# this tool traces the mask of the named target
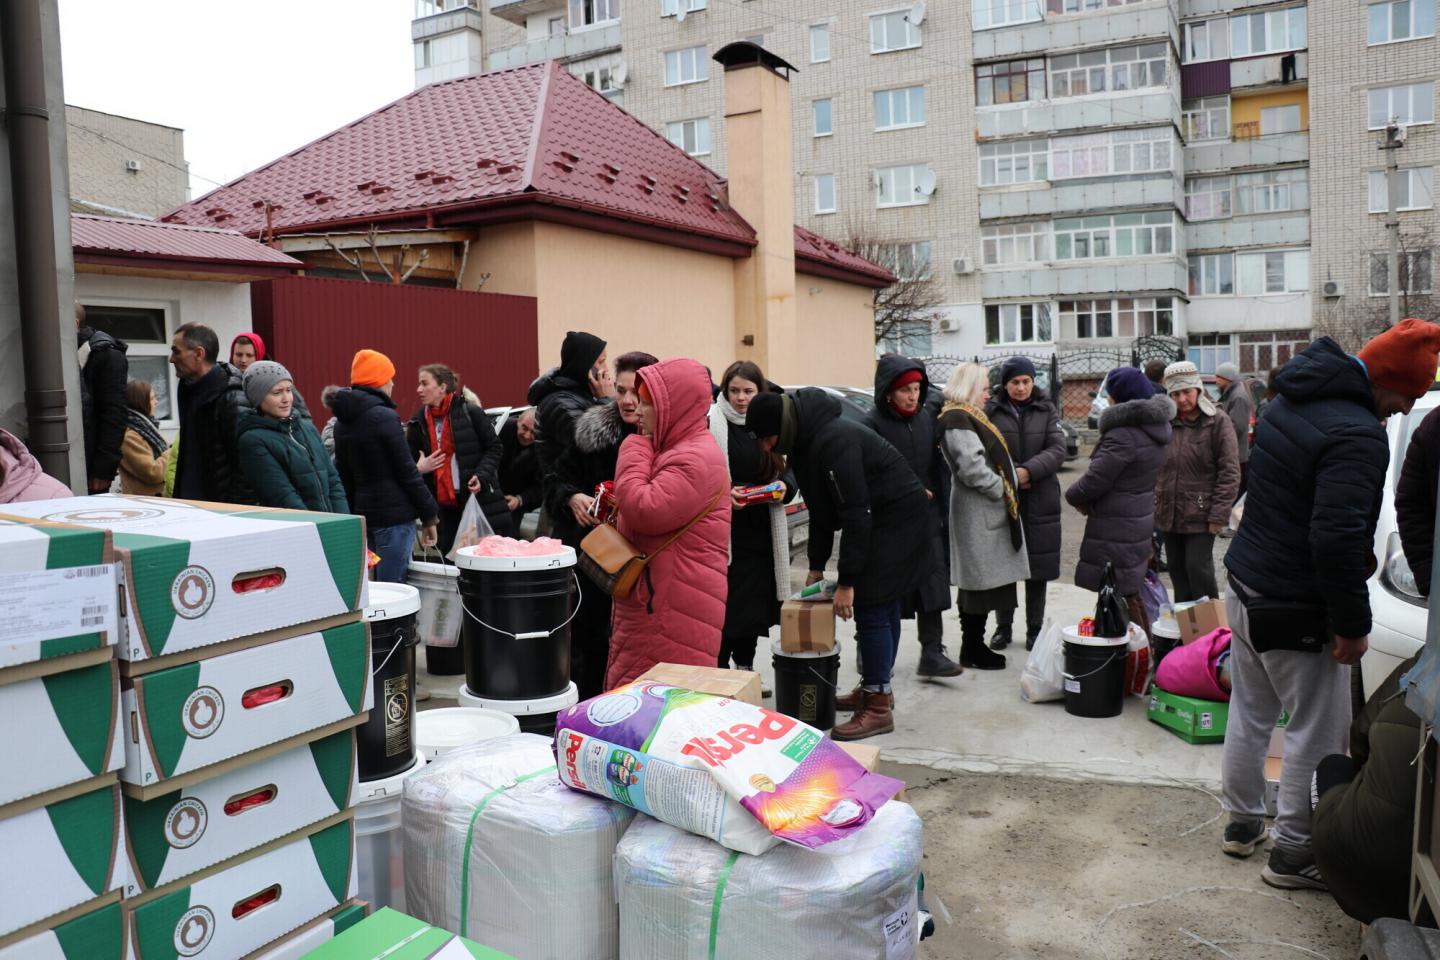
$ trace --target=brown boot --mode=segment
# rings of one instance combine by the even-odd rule
[[[861,705],[861,687],[858,683],[849,693],[837,696],[836,703],[837,711],[853,712],[859,709]]]
[[[831,739],[838,741],[852,741],[894,731],[893,714],[893,694],[884,694],[861,689],[861,706],[850,720],[833,728],[831,732]]]

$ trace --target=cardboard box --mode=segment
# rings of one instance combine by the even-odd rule
[[[93,789],[88,785],[66,788],[6,807],[0,814],[0,845],[4,865],[0,872],[0,936],[7,935],[133,883],[125,842],[119,786],[111,775],[110,782]]]
[[[811,601],[785,600],[781,607],[781,650],[787,652],[827,652],[835,647],[835,617],[833,601]]]
[[[757,706],[762,706],[760,674],[750,671],[729,670],[711,667],[665,663],[658,663],[639,678],[682,688],[727,697]]]
[[[47,669],[32,672],[32,676],[76,667],[73,657],[87,653],[103,654],[86,660],[85,664],[103,659],[119,638],[119,593],[109,531],[48,522],[18,524],[0,515],[0,671],[25,664],[44,663]]]
[[[1221,627],[1229,627],[1225,611],[1225,602],[1221,600],[1209,600],[1175,610],[1175,618],[1179,624],[1181,632],[1181,644],[1187,644],[1210,632]]]
[[[303,624],[364,608],[367,567],[364,527],[361,517],[153,498],[106,496],[8,504],[5,510],[19,520],[58,522],[112,531],[115,559],[122,564],[125,608],[122,612],[123,639],[117,651],[122,660],[139,660],[201,647],[256,633]],[[280,579],[272,585],[246,589],[272,574]]]
[[[1267,815],[1273,817],[1278,814],[1278,792],[1283,771],[1284,733],[1289,721],[1288,713],[1283,712],[1272,733],[1264,766],[1266,783],[1265,804]]]
[[[363,622],[318,631],[123,680],[121,693],[125,722],[125,765],[120,775],[123,782],[148,789],[126,792],[145,800],[174,789],[176,785],[154,787],[168,780],[357,716],[371,709],[371,669],[368,628]]]
[[[309,955],[305,960],[374,960],[380,956],[388,960],[461,960],[466,957],[475,960],[515,960],[509,956],[389,908],[382,908],[370,917],[355,925]]]
[[[219,865],[177,884],[172,884],[123,902],[132,924],[127,960],[175,960],[177,955],[195,960],[232,960],[250,953],[294,931],[357,895],[353,822],[345,813],[321,825],[277,841],[246,857]]]
[[[1228,718],[1228,703],[1181,696],[1152,686],[1148,714],[1150,720],[1171,730],[1183,739],[1192,744],[1219,742],[1223,741]]]
[[[0,938],[0,960],[124,960],[125,948],[128,933],[125,914],[117,891],[67,913],[50,927],[22,931],[8,938]]]
[[[147,890],[163,886],[327,818],[350,806],[356,782],[356,750],[354,730],[346,730],[149,800],[125,798],[127,839],[140,889]]]
[[[84,668],[21,680],[3,680],[28,670],[33,664],[0,672],[0,714],[7,728],[0,738],[0,806],[119,770],[124,764],[117,664],[112,658]]]
[[[277,941],[267,945],[254,953],[247,955],[243,960],[301,960],[314,950],[364,919],[369,911],[369,905],[360,900],[351,900],[319,917]]]

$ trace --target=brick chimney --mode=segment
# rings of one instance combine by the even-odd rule
[[[788,74],[795,69],[786,61],[752,42],[740,41],[725,46],[713,56],[725,69],[725,108],[730,204],[756,229],[758,245],[749,258],[735,260],[735,329],[737,357],[756,361],[770,378],[782,383],[797,363],[800,346],[797,336],[791,107]]]

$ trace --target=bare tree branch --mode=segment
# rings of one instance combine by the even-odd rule
[[[900,278],[890,286],[874,292],[874,337],[876,342],[895,341],[931,333],[943,314],[939,308],[944,302],[942,286],[934,279],[933,267],[927,260],[917,263],[910,242],[883,239],[865,227],[851,224],[844,245],[858,255],[888,268]]]
[[[358,254],[352,257],[340,248],[327,236],[325,239],[327,246],[337,255],[360,273],[363,280],[368,283],[370,279],[366,273],[360,258]]]
[[[1331,336],[1347,351],[1356,352],[1369,340],[1389,327],[1388,297],[1370,295],[1371,274],[1378,278],[1386,275],[1387,257],[1382,249],[1361,252],[1365,259],[1366,274],[1362,289],[1351,291],[1329,306],[1317,323],[1317,332]],[[1400,297],[1402,317],[1410,317],[1440,323],[1440,298],[1432,294],[1435,251],[1435,237],[1432,227],[1424,226],[1401,233]],[[1416,268],[1412,277],[1411,264]]]

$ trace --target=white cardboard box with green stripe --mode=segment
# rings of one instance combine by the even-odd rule
[[[353,900],[330,911],[282,938],[245,957],[244,960],[301,960],[318,948],[365,919],[369,910],[365,901]]]
[[[354,730],[345,730],[298,746],[254,763],[237,766],[211,778],[144,800],[126,796],[125,803],[127,838],[140,888],[147,890],[163,886],[327,818],[350,806],[356,782],[356,752]]]
[[[127,918],[116,893],[47,928],[8,939],[0,937],[0,960],[124,960],[127,936]]]
[[[0,845],[4,865],[0,872],[0,938],[133,883],[123,830],[120,788],[111,776],[88,790],[86,785],[58,790],[0,810]]]
[[[130,918],[129,960],[236,960],[284,936],[357,896],[353,824],[348,814],[340,814],[299,834],[293,834],[240,859],[227,862],[185,880],[125,901]]]
[[[124,582],[123,639],[117,649],[121,660],[138,661],[186,651],[258,633],[290,627],[363,609],[367,569],[363,519],[353,516],[141,497],[104,496],[9,504],[5,510],[12,519],[64,523],[110,531]]]
[[[54,522],[23,520],[7,516],[0,507],[0,672],[31,664],[31,676],[58,671],[108,658],[119,637],[119,602],[110,531]]]
[[[0,806],[118,770],[124,765],[117,663],[108,658],[89,666],[27,678],[26,673],[38,665],[34,663],[0,672],[0,713],[7,725],[4,736],[0,736]]]
[[[218,774],[209,767],[262,750],[271,755],[326,732],[361,723],[372,704],[368,627],[359,621],[284,638],[121,680],[126,760],[121,775],[128,795],[147,800],[183,785],[164,782],[194,773],[187,783]],[[257,754],[239,762],[249,763],[261,758]]]

